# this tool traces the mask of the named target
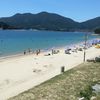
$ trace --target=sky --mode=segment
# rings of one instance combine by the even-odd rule
[[[17,13],[32,13],[34,14],[44,11],[52,13],[56,13],[61,15],[72,19],[79,22],[86,21],[86,20],[94,18],[100,16],[100,0],[0,0],[0,17],[8,17],[13,15]]]

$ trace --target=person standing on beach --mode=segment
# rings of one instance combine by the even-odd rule
[[[25,56],[26,52],[24,49],[24,54]]]
[[[54,51],[52,48],[52,56],[54,52]]]
[[[40,54],[41,50],[39,49],[40,50],[36,50],[36,55]]]
[[[38,50],[36,50],[36,55],[38,55]]]

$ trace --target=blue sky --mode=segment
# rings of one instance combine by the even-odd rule
[[[75,21],[79,21],[79,22],[83,21],[100,16],[100,0],[0,0],[0,17],[6,17],[11,16],[17,13],[29,13],[27,12],[33,13],[37,13],[43,11],[44,11],[60,14],[60,15],[74,19]]]

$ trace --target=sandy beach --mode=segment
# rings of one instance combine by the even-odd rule
[[[82,51],[78,51],[77,53],[73,52],[70,53],[72,54],[65,54],[64,49],[60,49],[60,52],[57,54],[46,56],[44,56],[50,52],[45,52],[38,55],[33,55],[33,54],[22,56],[13,57],[1,60],[0,61],[0,100],[5,100],[9,98],[27,90],[42,83],[43,82],[50,79],[51,78],[59,74],[61,74],[61,67],[64,66],[66,71],[74,67],[83,62],[83,56],[84,52]],[[93,58],[99,55],[100,55],[100,49],[96,49],[95,47],[92,47],[86,50],[86,59]]]

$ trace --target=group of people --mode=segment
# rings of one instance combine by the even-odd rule
[[[59,53],[61,51],[52,49],[52,55],[55,54]]]
[[[28,50],[24,50],[24,54],[25,56],[28,52],[29,54],[33,51],[29,48]]]
[[[29,48],[28,50],[24,50],[24,55],[28,54],[26,53],[30,54],[35,53],[37,55],[41,53],[41,50],[39,49],[35,51],[37,52],[35,52]]]

